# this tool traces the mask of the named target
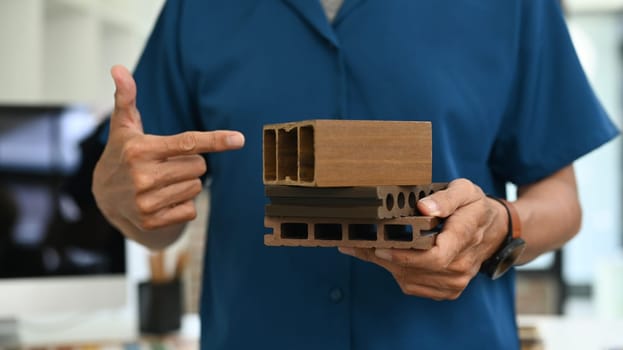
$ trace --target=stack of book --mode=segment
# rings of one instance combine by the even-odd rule
[[[441,223],[439,218],[420,215],[417,208],[417,200],[445,188],[446,184],[432,184],[432,131],[430,122],[393,121],[311,120],[299,122],[265,125],[263,132],[263,179],[269,203],[265,209],[265,226],[274,231],[264,236],[264,244],[272,246],[372,247],[430,249],[433,245]]]

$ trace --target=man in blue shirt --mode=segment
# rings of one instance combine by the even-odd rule
[[[202,345],[205,349],[518,349],[514,304],[514,271],[494,280],[479,272],[482,262],[493,255],[506,236],[509,219],[504,207],[483,193],[504,197],[507,181],[519,185],[517,207],[527,247],[518,264],[564,245],[579,229],[580,213],[572,162],[618,134],[591,91],[577,59],[556,0],[410,1],[346,0],[330,23],[317,0],[239,0],[235,1],[171,0],[166,3],[133,77],[119,65],[111,70],[117,89],[107,145],[94,173],[94,193],[104,215],[128,237],[157,250],[177,239],[185,223],[196,216],[193,199],[199,193],[204,172],[210,176],[211,210],[201,305]],[[274,248],[264,247],[261,141],[263,124],[330,117],[352,119],[431,120],[433,125],[433,181],[452,181],[447,191],[441,191],[417,204],[424,214],[448,218],[434,248],[429,251]]]

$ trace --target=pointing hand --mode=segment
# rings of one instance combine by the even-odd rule
[[[93,179],[93,192],[99,207],[108,220],[131,238],[146,241],[140,236],[147,232],[162,230],[176,226],[174,231],[181,231],[180,225],[197,217],[193,199],[200,193],[202,186],[200,178],[207,170],[206,165],[201,153],[216,152],[239,149],[244,145],[244,137],[241,133],[233,131],[191,131],[169,136],[160,136],[144,134],[140,114],[136,106],[136,84],[130,72],[124,66],[115,66],[110,70],[116,86],[115,99],[115,107],[111,117],[109,138],[104,151],[94,170]]]

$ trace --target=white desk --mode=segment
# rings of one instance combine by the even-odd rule
[[[174,334],[164,337],[142,337],[138,335],[136,321],[127,314],[123,315],[107,312],[102,312],[96,315],[84,316],[77,316],[73,319],[69,318],[64,321],[60,319],[56,327],[47,320],[38,322],[31,321],[18,328],[20,345],[24,348],[32,348],[30,347],[56,349],[57,346],[70,346],[74,345],[76,349],[81,348],[80,344],[103,344],[99,348],[114,349],[122,349],[124,344],[155,340],[159,341],[172,342],[180,345],[174,348],[196,350],[198,346],[200,324],[198,315],[193,314],[183,315],[181,329]],[[99,347],[90,346],[94,349]]]
[[[518,322],[520,326],[526,325],[531,325],[536,326],[543,342],[545,350],[623,350],[623,319],[610,320],[590,318],[549,316],[542,316],[520,315]]]

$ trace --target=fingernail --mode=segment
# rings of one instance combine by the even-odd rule
[[[391,261],[393,257],[390,249],[375,249],[375,255],[379,258],[387,261]]]
[[[432,199],[426,197],[422,199],[418,202],[425,206],[426,210],[426,214],[433,216],[436,216],[440,214],[440,210],[438,204]]]
[[[338,250],[342,253],[348,255],[354,256],[355,252],[356,251],[352,248],[346,247],[338,247]]]
[[[232,147],[242,147],[244,144],[244,137],[240,134],[232,134],[234,135],[227,136],[225,140],[227,146]]]

